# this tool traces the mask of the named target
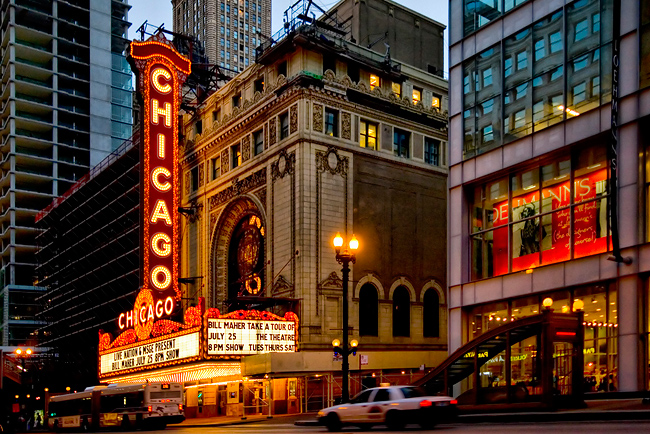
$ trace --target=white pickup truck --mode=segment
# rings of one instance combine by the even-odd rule
[[[412,386],[391,386],[366,389],[358,394],[348,403],[338,405],[320,410],[318,414],[319,422],[327,427],[329,431],[338,431],[345,425],[353,425],[365,429],[369,428],[374,425],[385,425],[391,430],[402,430],[407,423],[417,423],[423,428],[430,429],[437,423],[448,420],[456,416],[456,400],[448,396],[428,396],[419,388]]]

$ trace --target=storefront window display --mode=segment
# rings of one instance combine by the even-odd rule
[[[594,146],[574,152],[573,162],[568,156],[556,159],[552,162],[511,174],[507,177],[475,187],[473,197],[471,230],[472,280],[491,277],[590,255],[606,252],[609,247],[609,232],[607,216],[607,199],[608,165],[605,146]]]
[[[503,323],[538,314],[541,308],[542,300],[548,297],[554,301],[550,308],[556,312],[570,312],[582,303],[584,314],[585,339],[584,344],[584,389],[586,393],[593,392],[615,391],[618,387],[618,353],[617,348],[618,315],[616,285],[604,283],[539,295],[531,296],[492,303],[473,307],[468,313],[469,329],[469,340],[473,339]],[[537,375],[536,357],[538,344],[537,338],[533,336],[511,346],[511,384],[526,387],[528,396],[540,393]],[[481,383],[485,388],[489,385],[484,378],[497,376],[502,370],[504,361],[493,357],[481,370]],[[564,348],[558,352],[557,369],[562,373],[566,368],[559,354],[566,355],[569,350]],[[564,380],[559,379],[558,387],[562,386],[564,392],[569,393],[571,385]]]

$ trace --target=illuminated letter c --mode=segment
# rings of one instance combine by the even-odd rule
[[[151,180],[153,185],[158,191],[165,192],[171,189],[171,183],[168,181],[160,182],[159,178],[161,174],[167,178],[171,178],[171,172],[167,168],[163,167],[156,167],[151,173]]]
[[[151,80],[152,84],[156,90],[162,94],[167,94],[172,90],[171,86],[167,83],[161,84],[160,80],[159,80],[161,76],[168,81],[171,79],[171,74],[165,69],[158,67],[153,70],[151,76]]]

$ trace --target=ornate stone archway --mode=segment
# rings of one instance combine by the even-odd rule
[[[229,249],[234,231],[239,222],[246,216],[251,215],[257,215],[266,228],[266,218],[261,205],[255,196],[243,195],[236,199],[226,206],[220,215],[214,229],[211,243],[210,256],[210,265],[211,269],[210,278],[210,295],[209,306],[218,308],[222,312],[228,311],[228,307],[225,302],[228,300],[228,269]],[[266,250],[261,253],[266,257]]]

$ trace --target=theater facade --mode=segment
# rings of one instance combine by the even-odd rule
[[[326,25],[304,23],[290,28],[282,38],[257,50],[256,62],[200,103],[183,100],[181,88],[193,65],[161,34],[131,44],[130,61],[138,79],[140,125],[136,136],[38,217],[42,231],[39,276],[47,286],[44,335],[51,346],[69,354],[83,354],[78,342],[92,332],[98,354],[90,363],[100,382],[180,381],[186,388],[186,417],[238,416],[314,411],[333,403],[341,396],[341,358],[333,353],[332,341],[343,336],[343,276],[332,241],[338,231],[348,240],[354,235],[361,243],[351,268],[349,287],[349,338],[359,341],[356,353],[350,355],[350,394],[380,384],[409,384],[447,357],[446,270],[447,82],[442,78],[353,43]]]

